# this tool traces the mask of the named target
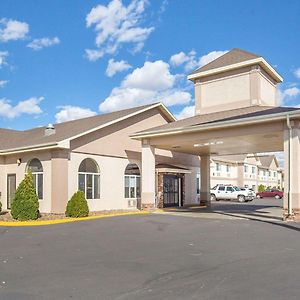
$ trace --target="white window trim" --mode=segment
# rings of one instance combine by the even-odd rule
[[[85,190],[84,192],[86,200],[97,200],[101,199],[101,193],[100,184],[101,176],[100,178],[100,173],[82,172],[78,172],[78,183],[77,181],[78,189],[79,191],[79,175],[83,175],[85,176],[84,178]],[[87,175],[92,175],[92,198],[87,199]],[[95,198],[94,195],[94,177],[95,175],[99,176],[99,198]]]
[[[142,175],[130,175],[125,174],[124,177],[124,198],[127,199],[138,199],[141,197],[137,197],[137,191],[136,180],[137,178],[141,179],[141,176]],[[130,185],[130,179],[129,182],[129,196],[130,196],[130,188],[133,187],[134,189],[134,193],[135,197],[131,197],[126,197],[125,192],[125,187],[126,189],[125,182],[125,178],[127,177],[134,177],[135,179],[135,185],[133,186]],[[140,190],[141,188],[141,180],[140,181]]]

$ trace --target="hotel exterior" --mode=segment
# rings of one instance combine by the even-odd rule
[[[97,116],[24,131],[0,129],[0,184],[1,200],[3,209],[9,209],[16,188],[27,172],[32,171],[39,200],[40,212],[64,213],[68,199],[78,190],[84,191],[91,211],[115,209],[151,209],[159,207],[189,205],[199,203],[197,192],[197,175],[200,169],[200,204],[210,206],[210,186],[220,181],[233,182],[240,186],[256,187],[261,183],[267,186],[278,186],[278,173],[276,181],[274,174],[278,171],[278,165],[274,156],[267,167],[264,158],[258,157],[255,153],[284,151],[285,163],[285,181],[284,214],[286,218],[298,219],[300,211],[300,186],[298,172],[300,161],[300,109],[296,108],[279,107],[277,99],[277,84],[283,81],[281,77],[263,57],[238,49],[234,49],[192,73],[187,77],[195,84],[195,116],[177,121],[163,104],[157,103]]]

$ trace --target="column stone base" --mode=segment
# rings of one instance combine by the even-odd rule
[[[144,211],[150,211],[155,210],[155,204],[151,203],[142,203],[141,206],[141,210]]]
[[[202,192],[200,192],[200,206],[212,207],[211,206],[211,200],[207,198],[210,197],[210,193]]]
[[[291,221],[300,222],[300,209],[293,209],[292,211],[292,215],[289,215],[288,213],[288,209],[284,209],[283,218],[284,221]]]

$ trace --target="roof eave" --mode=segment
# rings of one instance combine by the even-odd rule
[[[241,119],[227,120],[229,121],[220,120],[213,123],[206,124],[192,125],[185,127],[180,127],[176,129],[159,130],[155,131],[151,131],[140,133],[136,133],[129,136],[134,139],[138,139],[154,137],[173,134],[178,134],[191,132],[208,130],[217,129],[220,127],[231,127],[240,124],[238,125],[252,124],[260,122],[262,123],[267,122],[279,120],[284,120],[288,116],[295,118],[300,118],[300,113],[297,109],[297,111],[278,113],[274,114],[251,117]]]
[[[57,148],[64,149],[68,148],[64,145],[60,143],[54,142],[56,143],[48,143],[36,145],[28,146],[21,147],[8,149],[2,150],[0,152],[0,156],[15,154],[19,153],[37,151],[54,149]]]
[[[196,73],[191,73],[187,78],[192,81],[196,80],[196,79],[216,74],[216,73],[220,73],[235,69],[244,67],[256,64],[260,64],[269,74],[271,76],[279,83],[283,81],[283,79],[279,73],[263,58],[259,57],[260,58],[256,58],[242,62],[226,66],[205,71],[200,71]]]

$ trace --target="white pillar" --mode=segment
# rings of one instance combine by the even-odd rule
[[[200,175],[201,173],[200,180],[200,205],[204,205],[208,207],[212,206],[211,205],[210,188],[210,156],[208,155],[204,156],[204,155],[200,157]]]
[[[148,140],[143,140],[142,143],[142,184],[141,205],[141,209],[151,209],[155,208],[155,149],[154,147],[150,145]]]
[[[285,128],[284,135],[284,218],[296,220],[300,220],[300,178],[299,174],[300,168],[300,121],[291,121],[291,130]]]

